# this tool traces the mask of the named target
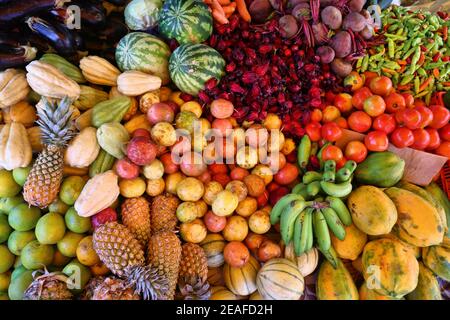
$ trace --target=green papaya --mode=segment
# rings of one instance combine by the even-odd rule
[[[449,199],[442,189],[434,182],[431,183],[431,184],[425,187],[425,189],[431,196],[444,210],[446,215],[447,227],[447,237],[449,237],[450,239],[450,201]]]
[[[105,172],[113,167],[116,158],[105,151],[106,150],[101,149],[97,157],[94,161],[90,166],[89,169],[89,177],[93,177],[97,174]]]
[[[395,154],[389,151],[383,152],[371,153],[362,163],[360,163],[355,171],[355,175],[356,181],[360,184],[366,184],[381,187],[389,187],[393,186],[400,181],[403,176],[405,165],[405,161]]]
[[[450,238],[444,238],[444,241],[439,245],[427,247],[423,248],[422,253],[422,258],[425,265],[430,269],[438,276],[446,281],[450,281]]]
[[[406,297],[409,300],[442,300],[441,292],[440,291],[440,287],[437,279],[431,270],[426,267],[422,262],[419,262],[419,275],[418,284],[414,291],[408,294]]]

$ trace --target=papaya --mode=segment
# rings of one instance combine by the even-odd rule
[[[340,259],[338,259],[336,269],[326,260],[323,261],[320,268],[316,283],[316,295],[318,300],[358,300],[359,296],[357,288],[350,273]]]
[[[396,187],[407,190],[414,193],[422,198],[427,201],[435,207],[438,213],[441,220],[442,225],[444,226],[445,232],[448,232],[448,223],[445,209],[444,208],[428,191],[418,186],[408,182],[401,180],[396,186]]]
[[[360,184],[372,185],[380,187],[389,187],[393,186],[400,181],[403,175],[405,167],[405,161],[395,154],[389,151],[379,152],[370,154],[363,162],[359,164],[355,171],[355,175],[356,181]]]
[[[416,288],[410,293],[405,297],[409,300],[442,300],[442,298],[440,290],[440,286],[437,279],[431,270],[426,267],[422,262],[419,262],[419,273],[418,284]]]
[[[359,290],[359,294],[360,300],[400,300],[389,296],[383,295],[382,295],[373,290],[368,288],[366,282],[364,282],[361,286]]]
[[[377,294],[390,296],[394,298],[401,298],[415,289],[417,285],[419,272],[419,267],[418,262],[414,255],[399,242],[391,239],[384,238],[368,242],[364,249],[362,258],[363,274],[365,280]]]
[[[362,252],[367,241],[367,234],[361,231],[353,224],[350,225],[345,227],[345,236],[344,240],[340,240],[332,233],[330,233],[331,237],[332,245],[335,250],[339,258],[353,260],[357,259]]]
[[[389,233],[397,220],[397,210],[393,201],[380,189],[373,186],[365,185],[357,188],[350,194],[347,200],[347,205],[351,213],[353,222],[358,229],[369,235],[380,235]]]
[[[446,281],[450,281],[450,238],[446,237],[440,245],[423,248],[422,253],[422,259],[425,265],[430,269],[438,276],[446,280]]]
[[[439,203],[444,210],[446,215],[447,227],[447,237],[450,237],[450,201],[448,197],[440,187],[434,182],[432,182],[432,183],[425,187],[425,189],[436,202]]]
[[[398,241],[405,246],[404,247],[414,255],[417,259],[421,257],[421,248],[408,243],[402,240],[398,237],[398,227],[399,226],[395,225],[390,233],[388,234],[377,236],[369,236],[369,241],[375,240],[378,239],[385,238],[397,241]]]
[[[415,246],[424,247],[438,244],[442,242],[445,228],[435,207],[430,203],[419,196],[409,191],[395,187],[391,187],[384,191],[394,203],[397,209],[398,215],[398,219],[397,223],[398,229],[398,237],[403,240]]]

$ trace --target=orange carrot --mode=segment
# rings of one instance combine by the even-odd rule
[[[226,16],[216,10],[213,10],[212,13],[213,18],[220,24],[225,24],[229,23],[229,21]]]
[[[232,2],[229,0],[218,0],[219,4],[222,6],[226,6],[230,4]]]
[[[218,12],[223,15],[224,15],[224,11],[223,8],[218,1],[219,0],[212,0],[211,7],[212,5],[212,9],[214,12],[214,10]]]
[[[231,15],[236,9],[236,3],[234,2],[227,6],[224,6],[223,9],[226,15],[230,14]]]
[[[237,7],[239,14],[244,21],[249,22],[251,21],[251,17],[247,9],[247,7],[245,1],[246,0],[236,0]]]

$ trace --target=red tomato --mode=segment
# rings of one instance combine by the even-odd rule
[[[366,147],[363,142],[357,141],[352,141],[347,144],[347,145],[345,149],[345,155],[346,159],[356,161],[354,162],[360,163],[366,159],[368,151]]]
[[[381,96],[377,95],[375,95],[368,97],[364,102],[363,107],[364,111],[369,115],[373,117],[383,114],[386,108],[386,105],[384,100]]]
[[[392,133],[390,137],[390,142],[395,146],[398,148],[403,148],[411,146],[414,142],[414,136],[411,130],[407,128],[403,127],[399,128],[396,128]]]
[[[439,132],[440,138],[441,138],[446,141],[450,141],[450,122],[443,127],[440,130],[439,128]]]
[[[407,108],[412,108],[414,105],[414,98],[412,94],[408,93],[404,93],[400,94],[402,95],[405,101],[405,104]]]
[[[433,150],[437,148],[438,148],[441,143],[441,139],[437,130],[432,128],[426,128],[425,130],[427,131],[430,137],[430,142],[427,148],[427,150]]]
[[[368,150],[373,151],[378,151],[378,152],[387,150],[389,142],[388,138],[385,132],[381,131],[372,131],[367,134],[364,141],[366,146]]]
[[[323,115],[321,110],[316,108],[317,109],[314,109],[311,113],[311,121],[318,122],[320,122],[322,119]]]
[[[365,100],[369,97],[373,95],[369,88],[365,87],[362,87],[354,92],[352,99],[352,104],[356,109],[361,110],[363,109],[363,104]]]
[[[350,111],[352,108],[352,96],[347,93],[341,93],[337,95],[336,96],[333,104],[343,113]]]
[[[351,114],[348,118],[348,126],[353,130],[362,133],[366,132],[370,129],[372,124],[372,120],[370,116],[366,113],[363,111],[356,111]]]
[[[439,129],[443,127],[449,123],[450,119],[450,111],[444,107],[438,105],[434,105],[429,107],[430,109],[433,113],[433,120],[429,126],[435,129]]]
[[[320,123],[316,122],[310,122],[312,123],[308,123],[305,128],[306,133],[312,141],[319,141],[321,138],[321,127]]]
[[[386,107],[386,111],[390,113],[394,113],[398,111],[406,108],[406,102],[404,97],[400,94],[393,92],[395,93],[390,93],[385,99]]]
[[[374,119],[372,125],[373,129],[383,131],[387,134],[389,134],[394,130],[396,126],[396,122],[394,116],[390,114],[382,114]]]
[[[344,166],[346,164],[347,160],[344,156],[340,161],[336,162],[336,169],[338,170]]]
[[[363,74],[365,78],[365,84],[363,84],[367,87],[369,87],[370,83],[374,78],[378,77],[378,74],[376,72],[366,71]]]
[[[418,129],[420,126],[422,119],[420,112],[414,109],[404,109],[406,110],[401,110],[396,113],[395,116],[397,123],[401,126],[405,126],[411,130]]]
[[[334,121],[339,127],[344,129],[348,129],[348,125],[347,121],[344,117],[340,117],[338,118]]]
[[[425,102],[424,101],[420,99],[416,99],[414,102],[414,104],[416,107],[419,106],[427,106]]]
[[[342,135],[342,130],[337,124],[333,122],[329,122],[329,123],[324,124],[321,129],[321,134],[324,139],[331,142],[337,141]]]
[[[342,150],[338,147],[333,145],[328,145],[330,146],[325,147],[322,152],[322,157],[323,161],[332,160],[338,162],[343,158],[343,154]]]
[[[285,185],[289,184],[294,181],[297,177],[299,173],[299,171],[298,167],[290,163],[286,163],[284,167],[275,174],[274,177],[275,182],[281,185]]]
[[[424,106],[419,106],[415,108],[421,115],[421,121],[420,128],[424,128],[430,125],[433,119],[433,113],[428,107]]]
[[[446,157],[449,159],[450,159],[450,143],[449,141],[445,141],[441,143],[441,144],[435,151],[436,154]]]
[[[414,142],[411,146],[412,148],[420,150],[423,150],[428,147],[429,144],[431,139],[429,133],[424,129],[415,129],[417,130],[413,130]]]
[[[391,92],[392,88],[392,83],[391,79],[385,76],[374,77],[370,82],[369,87],[373,93],[377,95],[386,96]]]

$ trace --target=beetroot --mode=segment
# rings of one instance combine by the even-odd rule
[[[350,29],[355,32],[359,32],[363,30],[367,23],[367,22],[366,18],[357,12],[351,12],[344,18],[343,25],[343,29],[346,30]]]
[[[356,12],[361,12],[366,2],[366,0],[351,0],[348,2],[348,6],[351,11]]]
[[[367,40],[372,38],[373,34],[374,34],[374,30],[372,26],[367,25],[360,33],[360,34],[363,38]]]
[[[351,63],[339,58],[335,58],[331,64],[331,67],[333,71],[334,72],[339,76],[343,78],[344,77],[351,73],[352,69],[352,67]]]
[[[311,11],[309,3],[300,3],[294,7],[291,14],[299,21],[303,20],[301,19],[305,19],[307,20],[311,19]]]
[[[273,10],[271,3],[267,0],[255,0],[250,4],[249,9],[248,9],[253,21],[257,23],[262,23],[266,20]]]
[[[287,38],[293,37],[298,31],[298,24],[294,16],[290,15],[285,15],[279,19],[279,31],[282,37]]]
[[[352,50],[352,44],[351,35],[346,31],[341,31],[336,34],[336,35],[332,37],[330,45],[334,50],[337,58],[343,58],[350,54]]]
[[[321,62],[326,64],[330,63],[334,60],[335,56],[335,52],[331,47],[327,46],[320,46],[316,51],[316,52],[319,56],[321,60]]]
[[[342,15],[340,10],[333,6],[329,6],[324,8],[321,12],[321,18],[323,23],[330,28],[334,30],[336,30],[340,28],[342,24]]]
[[[98,227],[108,222],[112,222],[117,221],[118,218],[115,210],[111,208],[107,208],[97,213],[97,214],[91,217],[91,223],[95,231]]]
[[[131,139],[127,146],[127,156],[134,164],[142,166],[150,163],[157,157],[158,148],[150,139],[143,137],[136,137]]]

